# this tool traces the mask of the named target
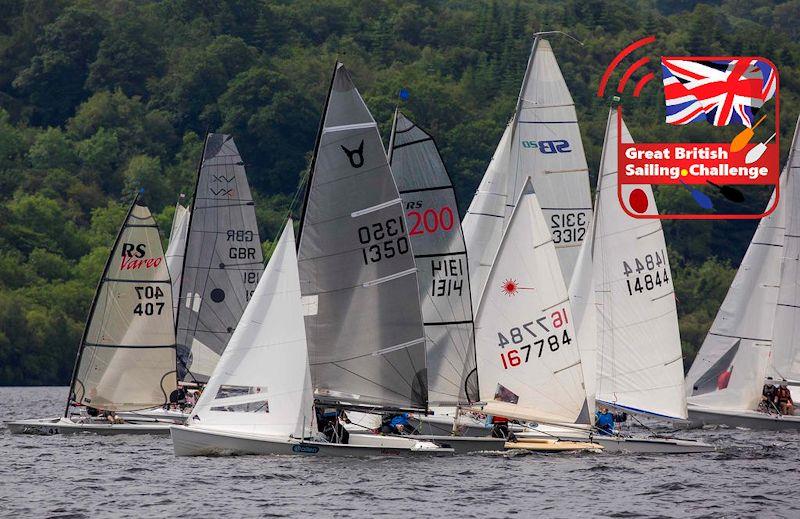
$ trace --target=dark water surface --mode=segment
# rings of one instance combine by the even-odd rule
[[[137,436],[108,437],[85,435],[42,437],[13,435],[0,426],[0,517],[372,517],[401,518],[424,517],[473,517],[483,519],[502,517],[800,517],[800,433],[779,433],[726,429],[679,432],[678,437],[711,441],[722,449],[717,453],[697,455],[530,454],[516,455],[465,455],[449,458],[412,459],[394,458],[348,459],[289,457],[175,458],[169,437]],[[0,420],[54,416],[62,412],[67,388],[0,388]]]

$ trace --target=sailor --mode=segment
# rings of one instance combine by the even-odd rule
[[[781,384],[775,393],[780,414],[794,416],[794,406],[790,391],[786,384]]]
[[[416,432],[410,422],[411,414],[407,413],[401,413],[392,416],[387,425],[382,426],[382,432],[393,434],[415,434]]]
[[[505,417],[492,415],[490,416],[488,422],[493,426],[491,436],[497,438],[503,438],[508,440],[512,440],[512,434],[509,429],[509,419]]]
[[[777,404],[776,393],[777,389],[774,385],[770,384],[764,384],[762,392],[762,397],[761,402],[759,408],[764,412],[770,413],[778,409]]]
[[[344,427],[342,423],[351,423],[344,411],[333,408],[324,408],[319,406],[315,406],[315,411],[317,419],[318,431],[322,433],[329,442],[347,444],[349,441],[349,433]]]
[[[614,415],[605,407],[602,405],[596,413],[596,426],[600,433],[604,435],[614,435]]]

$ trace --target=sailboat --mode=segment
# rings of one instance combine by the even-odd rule
[[[263,258],[254,205],[243,161],[231,135],[210,133],[205,140],[191,208],[185,216],[187,226],[184,250],[178,283],[176,322],[179,379],[184,383],[203,385],[211,375],[233,332],[257,284],[263,268]]]
[[[490,415],[526,421],[543,421],[551,423],[590,423],[589,410],[583,383],[583,374],[572,321],[572,313],[555,246],[531,181],[528,177],[518,198],[489,273],[475,321],[480,390],[486,402],[480,409]],[[567,442],[547,441],[546,450],[599,449],[598,445]],[[542,450],[543,445],[533,445],[529,442],[508,442],[505,447]]]
[[[292,436],[279,431],[280,441],[262,436],[275,433],[275,427],[257,429],[260,436],[245,444],[239,442],[233,452],[265,454],[284,453],[334,455],[371,455],[383,453],[452,454],[454,450],[416,439],[369,434],[320,436],[326,409],[334,408],[336,422],[345,408],[371,412],[426,411],[428,399],[424,335],[414,260],[406,230],[401,200],[393,179],[376,124],[342,63],[336,63],[323,114],[307,185],[296,258],[288,236],[291,225],[283,232],[281,253],[271,260],[263,284],[272,279],[272,265],[282,259],[281,275],[287,278],[286,303],[274,305],[275,295],[260,297],[248,306],[247,317],[253,315],[265,323],[263,339],[243,338],[251,326],[236,332],[232,359],[244,346],[276,336],[281,344],[290,341],[307,356],[308,364],[301,367],[300,352],[292,360],[294,388],[283,386],[274,371],[286,369],[280,355],[246,362],[259,376],[247,379],[246,388],[227,383],[219,387],[239,389],[247,396],[212,390],[204,394],[201,405],[212,398],[228,404],[267,405],[254,389],[273,383],[276,394],[294,393],[308,395],[297,400],[288,414],[304,417],[299,431],[295,420]],[[173,428],[176,454],[203,454],[210,447],[197,438],[196,429],[211,416],[199,405],[187,428]],[[249,372],[226,362],[218,367],[214,377],[226,380]],[[277,360],[274,369],[259,371],[270,359]],[[311,432],[312,421],[317,423],[313,437],[306,438]],[[311,380],[300,389],[300,380]],[[267,307],[266,318],[262,318],[263,307]]]
[[[534,39],[514,114],[507,126],[484,176],[464,218],[463,227],[469,258],[473,305],[476,309],[502,235],[510,220],[514,205],[528,176],[532,177],[533,184],[555,244],[565,282],[569,284],[580,247],[585,238],[592,215],[588,170],[573,101],[548,40],[543,38],[545,33],[538,33]]]
[[[454,429],[453,420],[447,413],[479,400],[472,310],[467,257],[453,185],[433,138],[396,109],[390,139],[388,160],[402,200],[411,244],[418,272],[419,292],[424,323],[429,405],[436,406],[435,415],[413,417],[412,423],[419,432],[412,437],[431,440],[452,447],[458,452],[502,450],[504,440],[487,437],[492,430],[482,423],[463,417]],[[352,424],[347,430],[357,433],[380,427],[380,417],[375,415],[360,415],[352,412],[348,414]]]
[[[780,196],[775,209],[770,215],[761,219],[722,305],[686,377],[686,389],[689,405],[689,418],[693,425],[718,424],[756,429],[781,430],[800,430],[800,416],[781,415],[774,407],[759,411],[763,386],[785,384],[797,395],[800,384],[800,347],[795,332],[800,322],[800,289],[798,283],[800,256],[800,183],[797,178],[800,168],[800,133],[796,127],[787,164],[780,180]],[[774,193],[767,207],[772,208],[776,202]]]
[[[156,222],[147,207],[138,204],[138,194],[127,213],[105,266],[94,297],[78,351],[63,417],[10,422],[6,425],[12,433],[57,434],[92,432],[103,434],[168,434],[170,422],[141,417],[137,420],[120,421],[116,414],[126,412],[135,416],[135,412],[164,405],[177,386],[176,369],[176,351],[170,279]]]
[[[628,216],[619,204],[617,192],[617,142],[634,142],[621,118],[613,108],[609,113],[602,156],[591,232],[584,243],[570,288],[570,295],[585,379],[587,401],[636,414],[643,414],[670,420],[686,418],[686,402],[683,390],[682,355],[673,285],[662,227],[659,219],[638,219]],[[590,437],[609,451],[680,453],[712,451],[714,447],[706,443],[670,438],[591,435],[591,427],[582,431],[571,426],[564,429],[541,427],[536,431],[576,439]],[[655,199],[650,186],[623,186],[623,199],[633,189],[640,189],[648,201],[647,214],[657,214]]]

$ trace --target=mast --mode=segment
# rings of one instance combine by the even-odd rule
[[[337,68],[340,63],[337,59],[334,65],[328,90],[321,115],[315,142],[312,158],[305,183],[304,200],[301,211],[301,214],[296,243],[298,250],[300,246],[311,187],[313,178],[313,173],[315,168],[326,115],[330,99]]]
[[[204,160],[209,134],[209,129],[207,128],[205,134],[201,153],[197,168],[194,191],[192,195],[192,201],[187,228],[181,272],[181,279],[179,287],[177,311],[175,317],[175,333],[177,338],[179,318],[182,307],[186,305],[182,303],[183,285],[185,278],[186,261],[193,218],[195,212],[194,207],[200,179],[200,174]],[[179,373],[179,364],[183,364],[184,368],[197,384],[197,380],[185,364],[178,353],[176,345],[176,373]]]
[[[95,291],[85,323],[84,329],[72,373],[69,391],[64,413],[64,417],[68,419],[70,405],[73,400],[73,393],[77,372],[79,368],[89,328],[90,322],[94,312],[103,281],[107,276],[107,272],[112,260],[113,255],[115,251],[134,207],[139,199],[140,192],[137,192],[132,201],[115,238]]]

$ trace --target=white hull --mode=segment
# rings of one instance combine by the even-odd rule
[[[788,416],[762,413],[757,411],[735,411],[704,408],[690,405],[688,409],[689,419],[692,427],[699,427],[705,425],[725,425],[731,427],[740,427],[757,430],[791,430],[800,431],[800,416]]]
[[[452,448],[456,454],[460,454],[476,452],[486,452],[503,451],[506,440],[501,438],[494,438],[486,436],[482,437],[442,435],[418,434],[420,435],[412,435],[398,436],[396,437],[432,442],[446,448]],[[357,431],[349,430],[351,434],[351,439],[355,435],[374,434],[366,431]]]
[[[90,433],[104,435],[137,434],[168,435],[170,423],[150,422],[115,424],[99,422],[80,423],[61,417],[60,418],[23,420],[6,422],[6,426],[12,434],[26,434],[45,435]]]
[[[154,420],[171,422],[174,424],[184,424],[191,414],[175,410],[170,410],[159,407],[155,408],[133,412],[120,412],[116,413],[118,417],[129,423],[145,422]]]
[[[418,431],[421,435],[452,436],[454,417],[445,415],[439,416],[433,416],[414,416],[411,420],[412,424]],[[461,416],[463,417],[459,417],[457,428],[459,436],[466,437],[490,437],[493,428],[470,418]]]
[[[171,432],[175,456],[266,455],[291,455],[359,457],[389,455],[453,455],[453,448],[416,448],[422,444],[415,440],[398,437],[361,434],[350,436],[350,444],[338,444],[314,441],[303,441],[293,438],[284,438],[253,434],[228,432],[184,426],[171,426]]]
[[[708,452],[712,452],[716,450],[715,446],[703,442],[673,438],[642,437],[617,435],[605,436],[594,434],[591,438],[592,442],[601,445],[605,453],[639,453],[684,454]],[[562,430],[557,435],[558,439],[585,442],[590,440],[588,432],[576,430]],[[550,432],[546,433],[534,430],[529,432],[515,433],[518,438],[553,438],[554,434]]]

